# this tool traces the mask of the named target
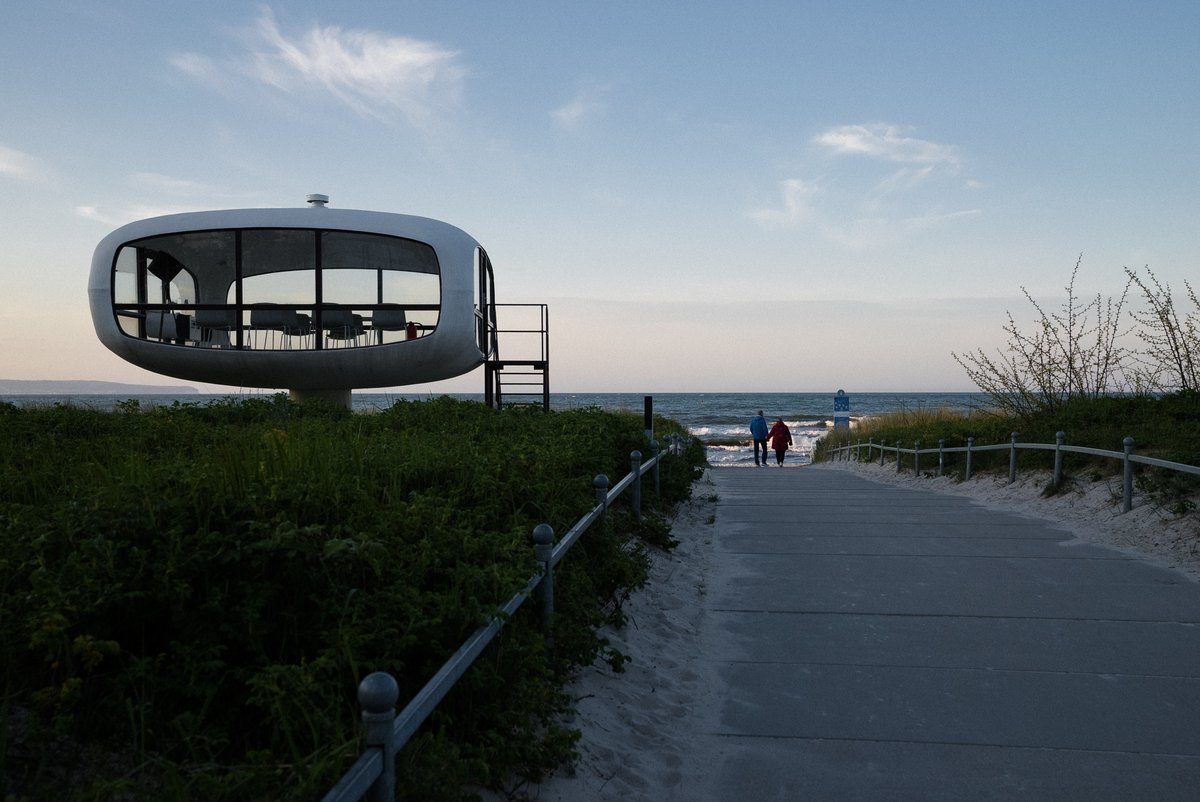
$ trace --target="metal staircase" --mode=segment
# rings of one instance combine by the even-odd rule
[[[544,304],[491,304],[492,334],[488,358],[485,362],[485,403],[494,408],[517,405],[540,406],[546,411],[550,410],[549,377],[548,306]],[[500,334],[504,334],[505,354],[500,356]]]

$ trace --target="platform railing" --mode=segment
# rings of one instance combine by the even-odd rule
[[[904,448],[900,439],[891,447],[882,440],[876,444],[872,437],[864,444],[860,439],[857,443],[831,449],[831,458],[862,461],[862,450],[867,449],[867,461],[874,461],[873,450],[879,449],[879,464],[883,466],[887,453],[894,454],[897,474],[903,470],[902,455],[911,455],[914,475],[920,475],[921,455],[936,454],[938,459],[936,475],[940,476],[945,473],[945,454],[965,453],[964,480],[970,480],[972,473],[972,456],[980,452],[1009,451],[1008,483],[1015,482],[1017,477],[1017,450],[1041,450],[1054,452],[1053,484],[1056,488],[1063,482],[1063,454],[1074,453],[1122,460],[1122,500],[1123,512],[1129,512],[1133,505],[1133,464],[1140,464],[1200,476],[1200,467],[1141,455],[1134,454],[1135,439],[1127,436],[1123,440],[1121,452],[1090,447],[1066,445],[1064,432],[1056,432],[1055,443],[1024,443],[1019,441],[1019,433],[1014,431],[1010,436],[1010,443],[976,446],[973,437],[968,437],[966,446],[946,448],[943,440],[939,440],[936,448],[921,448],[921,441],[915,441],[912,448]]]
[[[553,613],[553,569],[587,530],[602,519],[609,506],[628,489],[636,518],[641,519],[641,478],[650,472],[657,492],[659,485],[659,466],[665,455],[679,455],[686,444],[678,434],[667,437],[667,450],[661,451],[658,441],[651,440],[652,457],[643,463],[641,451],[630,452],[631,471],[610,489],[608,477],[599,474],[592,482],[597,504],[582,517],[555,544],[553,528],[544,523],[533,528],[534,554],[540,568],[490,619],[470,636],[397,715],[395,708],[399,695],[398,682],[387,672],[374,672],[363,679],[358,688],[358,699],[362,709],[365,750],[353,765],[323,798],[321,802],[356,802],[362,798],[373,802],[392,802],[395,791],[395,758],[457,681],[461,678],[525,600],[535,595],[540,607],[540,625],[550,639]]]

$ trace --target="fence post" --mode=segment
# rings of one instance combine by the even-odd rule
[[[657,440],[652,440],[651,443],[652,460],[654,461],[653,468],[653,480],[655,496],[657,497],[661,496],[660,470],[659,467],[660,445]]]
[[[1010,452],[1009,471],[1009,475],[1008,479],[1009,483],[1014,483],[1016,479],[1016,469],[1017,449],[1016,445],[1020,433],[1014,431],[1011,433]]]
[[[873,437],[868,439],[868,452],[867,460],[868,462],[872,461],[873,448],[874,446],[873,441]]]
[[[964,481],[968,481],[971,479],[972,467],[972,451],[974,443],[974,437],[970,435],[967,439],[967,445],[965,467],[965,474]]]
[[[540,625],[549,645],[553,646],[553,631],[554,597],[552,557],[554,540],[554,532],[552,527],[544,523],[533,527],[532,536],[534,544],[535,558],[542,567],[543,575],[536,588],[537,599],[540,609]]]
[[[365,799],[369,802],[391,802],[395,797],[395,749],[393,731],[396,713],[395,706],[399,696],[399,689],[396,680],[387,672],[373,672],[361,681],[357,693],[362,712],[365,745],[381,749],[382,762],[381,773],[368,790]]]
[[[607,511],[607,501],[609,481],[606,475],[601,474],[594,477],[593,483],[594,491],[597,503],[603,506],[605,511]]]
[[[914,476],[919,477],[920,475],[920,441],[918,440],[914,442]]]
[[[1056,490],[1062,484],[1062,462],[1063,460],[1062,449],[1065,439],[1065,434],[1062,430],[1055,433],[1055,447],[1054,462],[1053,485]]]
[[[631,502],[634,510],[635,520],[639,522],[642,520],[641,509],[641,483],[640,468],[642,459],[642,455],[640,451],[634,450],[630,455],[631,471],[633,475],[633,481],[630,488],[631,494]]]
[[[1135,441],[1132,437],[1128,436],[1123,439],[1123,512],[1129,512],[1132,508],[1133,476],[1133,464],[1130,458],[1131,457]]]
[[[938,468],[937,475],[940,477],[944,475],[944,447],[945,439],[939,439],[938,444]]]
[[[880,448],[880,458],[879,465],[882,467],[885,463],[885,440],[881,439]]]
[[[896,472],[899,473],[901,472],[901,440],[897,439],[896,444]]]

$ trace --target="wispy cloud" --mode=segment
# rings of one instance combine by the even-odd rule
[[[591,120],[601,117],[607,110],[607,104],[603,97],[605,89],[593,87],[580,90],[570,101],[551,112],[550,115],[557,125],[566,129],[578,129]]]
[[[84,219],[102,223],[107,226],[116,227],[136,220],[185,212],[198,211],[197,207],[191,206],[166,206],[138,205],[121,208],[105,209],[90,205],[79,205],[75,207],[75,215]]]
[[[793,226],[811,219],[813,215],[810,200],[818,191],[817,185],[797,179],[786,179],[779,184],[782,197],[782,205],[778,207],[758,209],[749,213],[750,217],[763,225],[776,228]]]
[[[892,247],[919,233],[934,230],[958,220],[978,217],[982,212],[978,208],[949,212],[933,211],[918,215],[899,218],[864,215],[844,220],[823,220],[820,227],[821,234],[829,241],[847,250],[856,252],[875,251]]]
[[[874,210],[882,207],[888,198],[894,195],[917,189],[929,179],[934,170],[934,165],[927,164],[919,167],[902,167],[878,182],[867,194],[863,202],[864,208]]]
[[[815,136],[812,141],[836,155],[861,155],[892,162],[906,163],[955,165],[959,163],[960,157],[955,147],[905,135],[901,126],[881,123],[837,126]]]
[[[212,186],[189,179],[175,177],[153,172],[139,172],[129,175],[129,183],[139,190],[149,190],[157,193],[188,197],[197,196],[209,197],[223,194]]]
[[[367,30],[315,25],[293,36],[283,30],[270,9],[265,7],[247,34],[247,52],[230,60],[221,61],[198,53],[175,54],[170,61],[176,69],[214,89],[227,92],[230,81],[240,75],[291,95],[322,94],[332,97],[361,115],[389,121],[398,117],[413,125],[424,126],[458,106],[467,72],[458,53],[432,42]]]
[[[0,145],[0,176],[6,176],[21,180],[34,180],[40,170],[38,159],[22,151]]]
[[[767,228],[806,227],[841,247],[858,250],[886,247],[912,235],[983,213],[977,207],[945,212],[945,200],[961,189],[962,157],[957,147],[911,136],[907,129],[887,123],[836,126],[819,133],[810,140],[824,153],[836,157],[867,157],[853,164],[840,165],[821,181],[820,204],[814,202],[818,185],[795,177],[781,183],[783,198],[782,207],[751,211],[749,216]],[[968,181],[966,186],[978,188],[978,182]],[[954,187],[948,187],[947,178],[953,181]],[[827,161],[821,169],[830,170]]]
[[[233,202],[253,207],[256,198],[242,193],[233,193],[219,187],[190,179],[177,177],[155,172],[136,172],[126,176],[123,182],[127,190],[120,197],[135,198],[140,202],[115,201],[110,205],[76,205],[75,216],[115,226],[143,218],[209,209],[218,204]]]

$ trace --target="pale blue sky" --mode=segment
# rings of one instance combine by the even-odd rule
[[[334,206],[424,215],[457,224],[484,244],[494,262],[500,301],[550,303],[553,390],[678,391],[972,390],[950,352],[1000,346],[1006,310],[1029,319],[1021,287],[1054,305],[1081,252],[1080,290],[1119,293],[1125,266],[1149,268],[1177,288],[1200,276],[1200,2],[853,2],[713,3],[102,2],[47,0],[0,5],[0,378],[174,382],[127,364],[100,346],[91,329],[85,288],[92,250],[108,231],[133,219],[183,210],[302,205],[306,193],[328,193]],[[480,373],[420,389],[482,391]]]

